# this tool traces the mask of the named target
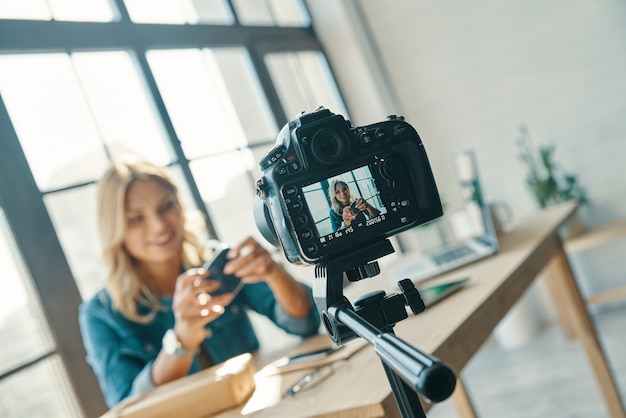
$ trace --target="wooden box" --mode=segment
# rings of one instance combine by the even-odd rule
[[[169,418],[174,417],[203,418],[243,403],[255,389],[255,382],[254,378],[255,368],[250,354],[243,354],[227,361],[197,373],[157,387],[147,392],[126,399],[106,413],[100,418]]]

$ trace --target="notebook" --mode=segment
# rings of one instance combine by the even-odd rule
[[[469,282],[469,278],[466,277],[436,284],[426,285],[417,288],[424,304],[427,308],[432,306],[461,289]]]
[[[453,177],[455,181],[455,196],[441,196],[444,203],[444,215],[431,223],[417,227],[403,233],[403,240],[413,240],[419,248],[415,257],[411,256],[394,263],[388,271],[389,278],[396,282],[407,277],[416,282],[431,278],[474,262],[496,253],[499,248],[498,239],[489,208],[484,196],[475,155],[471,149],[453,154],[452,160]],[[456,210],[454,206],[454,198],[458,202]]]

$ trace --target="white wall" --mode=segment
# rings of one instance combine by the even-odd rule
[[[587,190],[592,203],[580,212],[588,225],[626,216],[626,170],[623,163],[626,152],[626,3],[622,0],[484,0],[480,2],[419,0],[342,0],[308,0],[316,30],[325,47],[346,99],[355,125],[381,121],[388,113],[401,113],[416,127],[426,146],[439,184],[443,189],[451,181],[443,168],[449,164],[449,154],[455,150],[468,147],[476,150],[488,199],[509,201],[519,218],[536,209],[536,204],[524,185],[525,168],[517,158],[516,141],[520,124],[528,125],[534,144],[556,144],[556,159],[569,171],[576,173]],[[625,284],[626,268],[588,269],[588,264],[580,256],[576,267],[584,270],[585,290],[593,292]],[[626,247],[626,239],[598,250],[607,264],[621,266]],[[374,107],[377,91],[386,93]],[[377,87],[366,86],[368,70],[372,75],[368,78]]]

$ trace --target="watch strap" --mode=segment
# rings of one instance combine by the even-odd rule
[[[198,352],[198,348],[194,349],[190,349],[183,347],[181,343],[175,333],[173,329],[168,329],[165,334],[163,338],[163,348],[166,354],[173,355],[178,357],[195,356]]]

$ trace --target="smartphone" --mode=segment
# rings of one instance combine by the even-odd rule
[[[357,201],[356,200],[352,202],[350,206],[350,210],[352,214],[356,215],[360,212],[359,209],[356,208]]]
[[[210,272],[208,279],[220,281],[221,286],[217,289],[209,294],[213,295],[217,295],[225,293],[237,293],[243,285],[239,278],[233,275],[227,275],[223,273],[223,268],[228,261],[227,254],[230,249],[227,247],[221,249],[217,255],[211,260],[206,262],[203,266],[204,269]]]

